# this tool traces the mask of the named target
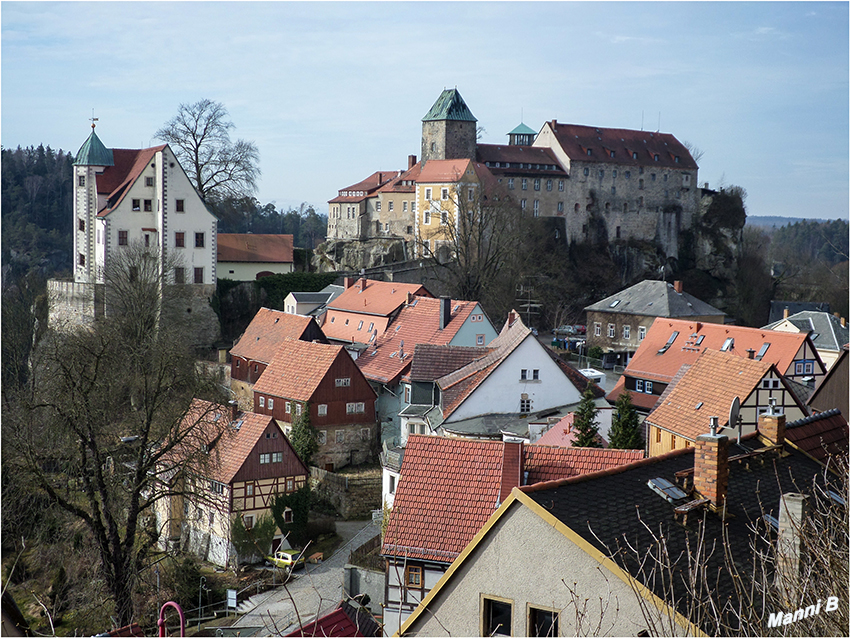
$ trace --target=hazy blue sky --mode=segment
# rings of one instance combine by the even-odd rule
[[[43,144],[76,152],[88,135],[92,107],[99,120],[97,133],[107,146],[129,148],[154,145],[153,133],[176,113],[179,103],[208,98],[225,103],[240,137],[255,141],[260,151],[262,175],[258,199],[285,207],[307,201],[323,212],[336,192],[378,170],[405,169],[408,154],[419,154],[421,119],[445,87],[457,87],[486,132],[483,142],[502,143],[521,118],[537,131],[546,120],[620,128],[659,129],[704,150],[698,178],[714,187],[736,184],[748,190],[747,210],[754,215],[848,218],[848,102],[848,3],[803,2],[617,3],[612,2],[312,3],[258,2],[2,2],[2,145],[8,147]]]

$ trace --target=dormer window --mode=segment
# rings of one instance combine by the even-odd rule
[[[734,338],[732,337],[728,337],[724,342],[720,350],[725,352],[728,351],[733,347],[734,343]]]
[[[587,156],[591,156],[592,154],[592,149],[587,149]]]

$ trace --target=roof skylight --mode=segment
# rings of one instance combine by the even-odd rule
[[[671,503],[676,503],[687,499],[687,494],[680,488],[664,478],[659,477],[648,480],[647,484],[651,489],[667,501]]]

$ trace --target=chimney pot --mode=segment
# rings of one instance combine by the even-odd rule
[[[410,170],[416,164],[417,156],[415,155],[409,155],[408,158],[408,170]]]
[[[748,359],[754,359],[755,351],[754,349],[750,348],[748,348],[746,352],[747,352]]]
[[[783,311],[783,318],[786,319],[788,318],[790,313],[789,308],[785,307]]]
[[[361,277],[359,281],[360,289],[361,292],[364,291],[367,286],[367,281],[365,277]]]
[[[720,510],[724,507],[727,495],[729,474],[728,457],[729,440],[726,435],[716,435],[717,417],[712,417],[712,434],[697,436],[694,455],[694,489],[705,498],[708,498],[715,509]]]
[[[675,280],[674,283],[674,291],[680,294],[683,292],[683,282],[680,280]]]
[[[231,413],[231,421],[236,421],[239,413],[238,402],[234,400],[230,400],[228,403]]]
[[[786,417],[776,406],[776,400],[772,398],[768,400],[770,404],[769,411],[759,416],[758,421],[757,428],[760,434],[771,441],[776,445],[782,445],[784,442],[784,438],[786,423]]]

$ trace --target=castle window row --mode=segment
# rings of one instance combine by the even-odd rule
[[[555,165],[543,164],[538,164],[510,162],[494,162],[486,161],[485,166],[493,168],[509,168],[535,170],[559,170],[559,167]]]

